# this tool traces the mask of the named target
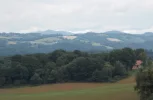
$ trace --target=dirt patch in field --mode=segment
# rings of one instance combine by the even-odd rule
[[[122,84],[135,83],[135,77],[133,76],[131,77],[129,77],[118,82],[116,82]]]

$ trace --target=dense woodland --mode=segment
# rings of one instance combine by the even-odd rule
[[[62,50],[57,50],[53,52],[46,54],[41,53],[41,54],[18,55],[16,55],[9,57],[1,57],[0,60],[0,85],[1,87],[10,86],[15,86],[31,84],[33,85],[44,84],[56,83],[71,82],[114,82],[118,80],[127,76],[128,72],[132,70],[132,66],[134,65],[136,60],[142,60],[144,65],[148,64],[148,59],[144,50],[142,49],[135,49],[135,50],[128,48],[122,48],[124,49],[119,49],[111,51],[112,52],[92,53],[82,52],[78,50],[74,50],[73,52],[70,52]]]

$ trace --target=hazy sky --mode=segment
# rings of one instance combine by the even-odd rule
[[[25,32],[50,29],[53,30],[80,31],[102,31],[100,32],[111,30],[118,30],[127,32],[138,33],[142,33],[148,31],[149,31],[153,32],[153,0],[0,0],[0,32]]]

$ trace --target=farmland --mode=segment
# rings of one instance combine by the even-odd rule
[[[137,95],[133,88],[135,84],[134,77],[129,77],[129,78],[122,80],[116,83],[69,83],[59,84],[45,85],[33,87],[11,88],[12,89],[0,89],[0,100],[139,100]]]

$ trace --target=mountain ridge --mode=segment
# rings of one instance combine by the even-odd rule
[[[34,33],[47,34],[45,35],[50,34],[58,34],[67,35],[82,34],[92,33],[99,34],[103,33],[106,34],[120,34],[118,33],[123,34],[129,34],[138,35],[149,34],[153,34],[153,32],[145,32],[141,34],[137,34],[125,32],[123,31],[113,30],[101,32],[92,31],[84,32],[77,32],[73,31],[75,32],[71,31],[57,30],[52,30],[48,29],[48,30],[39,31],[27,32],[26,33],[22,32],[0,32],[0,34],[18,34],[16,33],[21,34],[29,34]]]
[[[48,30],[46,34],[39,32],[26,34],[10,33],[1,33],[0,36],[0,55],[10,55],[19,54],[38,53],[47,53],[58,49],[62,49],[70,51],[74,50],[91,51],[103,51],[122,48],[127,47],[134,48],[132,49],[140,48],[149,49],[147,50],[153,49],[152,45],[153,41],[153,36],[152,32],[148,32],[143,34],[130,34],[118,31],[109,31],[102,33],[91,32],[87,32],[83,34],[75,34],[67,33],[63,31],[52,31]]]

